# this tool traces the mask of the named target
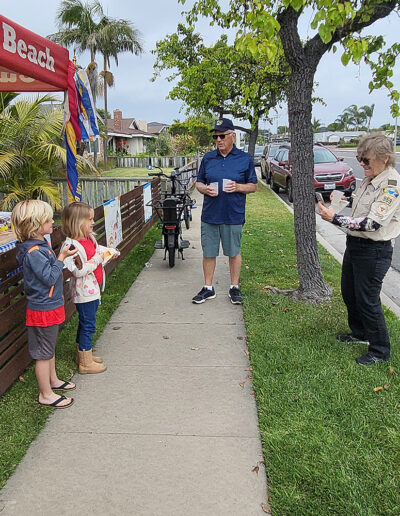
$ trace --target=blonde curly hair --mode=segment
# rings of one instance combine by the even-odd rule
[[[46,202],[39,200],[26,200],[18,203],[12,211],[11,218],[11,223],[18,240],[21,242],[37,237],[37,233],[42,226],[53,218],[53,211],[50,205]]]

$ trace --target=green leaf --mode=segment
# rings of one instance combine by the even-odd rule
[[[318,30],[319,36],[320,34],[321,40],[325,43],[329,43],[332,37],[332,34],[330,29],[324,24],[323,24],[319,26]]]
[[[350,60],[350,55],[345,53],[343,53],[341,57],[342,64],[346,67]]]

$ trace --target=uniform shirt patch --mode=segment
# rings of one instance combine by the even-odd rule
[[[394,188],[386,187],[383,189],[383,193],[393,197],[393,198],[397,198],[399,196],[399,192],[397,188]]]
[[[389,179],[388,181],[388,185],[391,186],[397,186],[397,180],[393,179]]]
[[[381,200],[382,200],[382,202],[389,206],[391,206],[395,199],[393,196],[385,194]]]
[[[388,208],[384,205],[381,205],[378,209],[379,213],[382,214],[386,213],[387,209]]]

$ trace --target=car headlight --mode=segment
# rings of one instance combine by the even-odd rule
[[[353,169],[351,168],[345,173],[345,177],[349,177],[347,176],[353,175]]]

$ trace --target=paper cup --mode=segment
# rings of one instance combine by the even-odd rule
[[[218,196],[218,186],[219,186],[218,182],[212,182],[214,183],[210,183],[209,186],[211,186],[216,192]]]
[[[224,192],[225,190],[226,192],[226,185],[230,182],[232,181],[229,179],[225,179],[224,177],[223,182],[222,188]]]

